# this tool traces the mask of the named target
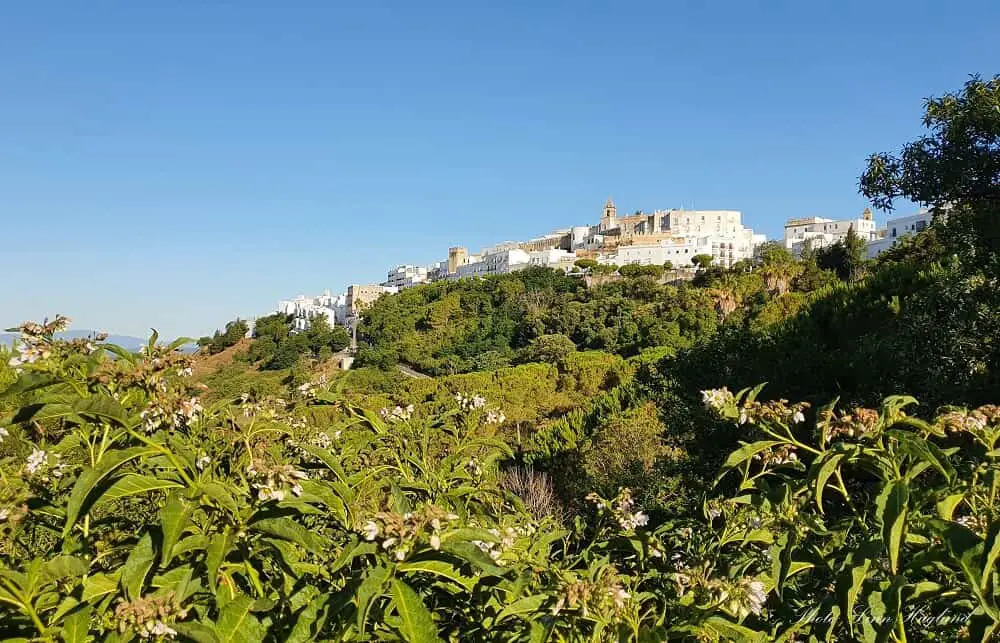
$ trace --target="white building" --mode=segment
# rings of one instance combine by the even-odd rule
[[[902,238],[908,235],[915,234],[924,230],[932,224],[933,212],[929,210],[923,209],[916,213],[903,217],[888,219],[885,228],[878,231],[878,238],[868,243],[866,251],[868,258],[873,258],[896,244]]]
[[[618,246],[614,252],[600,256],[597,262],[622,266],[631,264],[648,265],[662,265],[669,261],[676,269],[693,267],[692,257],[703,254],[711,256],[713,264],[728,268],[743,259],[752,259],[755,247],[767,239],[762,235],[755,235],[745,228],[746,233],[736,235],[692,237],[672,240],[666,239],[655,244],[631,245]]]
[[[294,330],[302,331],[308,329],[312,320],[319,316],[325,316],[330,324],[344,324],[346,320],[346,299],[344,295],[333,296],[327,289],[322,295],[310,297],[310,296],[299,295],[295,299],[279,301],[277,309],[279,313],[292,316]]]
[[[644,265],[662,265],[668,261],[676,267],[686,267],[691,265],[691,258],[697,253],[695,244],[684,241],[676,242],[662,241],[655,244],[618,246],[614,252],[600,255],[597,260],[600,264],[611,264],[621,266],[633,264]]]
[[[382,285],[386,287],[402,289],[429,282],[429,270],[427,267],[404,264],[396,266],[389,270],[387,279]]]
[[[524,268],[530,264],[530,253],[520,249],[514,248],[496,251],[481,255],[470,255],[467,262],[457,267],[456,272],[448,276],[452,278],[458,278],[506,274]]]
[[[557,269],[568,270],[572,268],[577,257],[575,251],[569,251],[557,248],[529,252],[529,265],[534,266],[547,267]]]
[[[790,219],[786,222],[784,229],[784,246],[796,255],[801,255],[806,248],[816,249],[829,246],[845,239],[849,230],[853,228],[856,235],[867,244],[877,238],[876,226],[870,209],[866,209],[860,218],[845,220],[835,220],[818,217],[813,217]]]

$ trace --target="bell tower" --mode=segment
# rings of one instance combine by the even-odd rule
[[[616,207],[612,199],[609,197],[604,207],[600,225],[601,231],[606,231],[614,228],[618,226],[616,215]]]

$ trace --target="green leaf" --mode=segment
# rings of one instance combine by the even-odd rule
[[[176,493],[169,496],[166,502],[159,512],[161,530],[163,535],[160,566],[165,568],[173,556],[173,551],[188,522],[190,509]]]
[[[26,372],[20,375],[13,383],[0,394],[0,399],[2,399],[23,393],[48,387],[63,382],[60,378],[46,373]]]
[[[138,543],[129,556],[122,568],[121,583],[128,598],[132,600],[139,598],[147,575],[155,559],[151,534],[147,532],[140,539]]]
[[[912,457],[916,460],[932,466],[944,476],[950,483],[955,475],[955,470],[947,458],[936,445],[916,435],[903,431],[893,430],[886,432],[886,435],[897,440],[900,451]],[[911,473],[908,478],[916,477]]]
[[[504,608],[495,619],[495,623],[500,623],[505,619],[514,616],[519,616],[537,613],[547,599],[546,594],[536,594],[518,600]]]
[[[42,422],[62,418],[72,418],[80,424],[85,421],[77,416],[71,405],[64,403],[40,403],[26,405],[17,410],[10,423],[22,423],[31,421]]]
[[[729,642],[757,642],[766,640],[766,636],[762,633],[756,632],[742,625],[727,620],[720,616],[713,615],[706,619],[703,625],[704,629],[717,636],[717,640],[721,640]]]
[[[206,565],[209,584],[212,591],[216,591],[217,587],[217,582],[218,570],[228,551],[229,542],[229,528],[227,525],[222,533],[214,534],[211,538],[206,548]]]
[[[108,352],[132,365],[136,364],[136,354],[125,349],[115,344],[102,344],[101,347]]]
[[[353,546],[347,545],[330,565],[328,569],[329,573],[334,573],[352,562],[357,556],[373,554],[379,550],[375,542],[358,542]]]
[[[248,529],[284,539],[300,545],[313,553],[322,554],[329,544],[327,540],[310,531],[290,518],[282,517],[280,518],[268,518],[259,520],[250,524]]]
[[[266,634],[266,630],[262,625],[250,612],[254,602],[250,597],[240,594],[225,605],[220,611],[218,619],[214,626],[215,635],[220,643],[255,643],[263,640]]]
[[[882,537],[889,559],[891,572],[894,574],[898,573],[900,549],[904,531],[909,495],[908,483],[902,480],[893,480],[886,484],[876,501],[878,516],[882,526]]]
[[[309,500],[311,496],[323,503],[333,514],[340,522],[342,526],[347,526],[349,521],[348,515],[347,506],[343,499],[335,493],[331,486],[317,480],[303,480],[301,484],[303,491],[303,498]]]
[[[108,452],[94,468],[86,467],[78,478],[69,496],[66,507],[66,520],[62,535],[64,538],[68,536],[77,519],[85,509],[89,496],[99,482],[127,462],[154,452],[144,447],[135,447],[127,449]]]
[[[954,494],[946,497],[937,503],[936,508],[940,518],[949,521],[953,519],[954,512],[957,506],[961,503],[965,496],[964,494]]]
[[[364,635],[368,613],[375,598],[382,594],[384,585],[390,576],[390,572],[388,568],[381,566],[371,569],[359,587],[355,597],[357,609],[357,627],[360,635]]]
[[[981,587],[984,593],[987,592],[988,587],[994,575],[997,560],[1000,555],[1000,522],[994,521],[991,526],[984,543],[984,549],[980,566],[982,573]]]
[[[82,601],[86,603],[94,603],[96,599],[111,593],[117,591],[120,574],[120,571],[110,576],[100,572],[94,574],[88,577],[83,583]]]
[[[200,484],[195,487],[195,492],[206,496],[228,512],[234,517],[239,517],[239,507],[232,495],[223,485],[213,482],[206,482]]]
[[[94,508],[119,499],[148,492],[182,487],[182,485],[172,481],[159,479],[153,476],[129,473],[119,479],[103,493],[98,501],[94,503]]]
[[[172,352],[182,347],[187,344],[191,344],[196,342],[196,340],[192,338],[186,337],[178,337],[167,345],[166,350]]]
[[[73,612],[64,619],[60,636],[64,643],[87,643],[91,613],[91,607],[86,605]]]
[[[846,455],[842,453],[835,453],[829,457],[825,458],[820,466],[816,475],[815,490],[815,500],[820,513],[824,513],[822,502],[822,498],[828,479],[835,473],[840,462]]]
[[[848,615],[847,623],[852,636],[854,635],[854,620],[853,616],[855,607],[871,564],[871,558],[865,557],[860,564],[854,564],[853,554],[846,562],[851,566],[841,574],[837,584],[838,594],[840,594],[844,614]]]
[[[993,601],[992,597],[986,595],[982,590],[982,581],[983,571],[980,565],[984,550],[984,544],[981,538],[969,529],[957,523],[932,518],[927,521],[928,525],[935,531],[945,544],[952,558],[959,566],[966,578],[968,586],[979,601],[982,608],[994,619],[1000,620],[1000,616]]]
[[[475,585],[478,579],[464,577],[454,566],[449,563],[438,560],[421,560],[419,561],[411,561],[397,565],[397,571],[405,573],[425,573],[435,575],[450,580],[470,592]]]
[[[467,542],[460,542],[442,541],[441,550],[452,554],[462,559],[488,574],[496,576],[504,576],[510,571],[506,568],[496,565],[494,561],[477,546]]]
[[[430,612],[423,603],[419,595],[408,584],[398,579],[393,579],[393,600],[400,619],[400,631],[406,641],[420,643],[440,641]]]
[[[325,610],[330,599],[328,595],[308,601],[298,612],[291,631],[285,639],[285,643],[303,643],[314,640],[322,627],[322,623],[321,612]]]
[[[42,570],[46,577],[53,580],[70,577],[81,577],[87,573],[89,567],[86,562],[78,558],[67,555],[60,555],[50,560],[45,563]]]
[[[73,409],[78,415],[85,416],[92,416],[99,419],[107,420],[111,420],[122,426],[129,426],[128,415],[120,404],[113,398],[107,395],[101,394],[96,394],[90,397],[81,398],[73,404]]]
[[[198,622],[191,621],[185,622],[177,622],[172,626],[180,635],[197,643],[218,643],[219,640],[214,632],[210,627]]]
[[[764,440],[744,445],[730,454],[723,465],[719,475],[716,478],[716,483],[723,477],[725,473],[732,469],[749,460],[755,455],[772,447],[785,444],[785,441],[775,440]]]

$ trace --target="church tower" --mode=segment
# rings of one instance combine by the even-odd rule
[[[616,215],[616,207],[612,199],[609,197],[604,207],[603,213],[600,224],[600,231],[606,231],[614,228],[618,226]]]

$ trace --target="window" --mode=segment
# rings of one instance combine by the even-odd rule
[[[892,230],[891,236],[894,238],[897,236],[897,229],[894,227]]]

